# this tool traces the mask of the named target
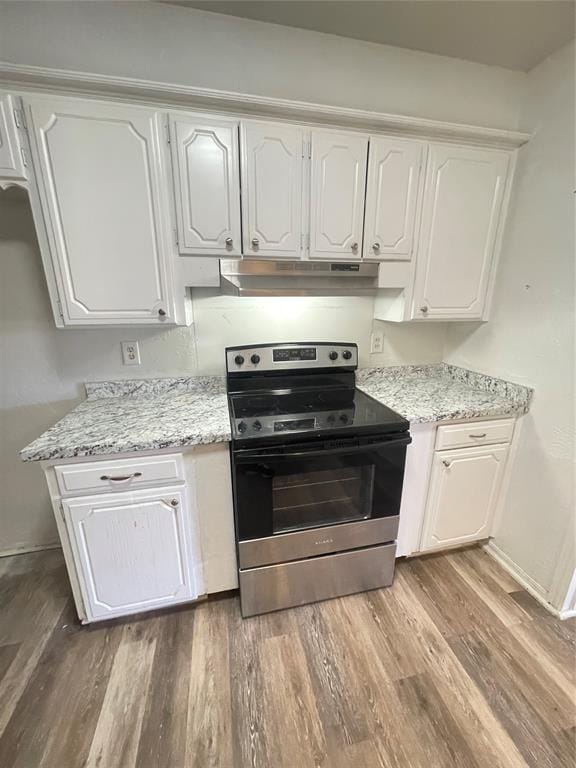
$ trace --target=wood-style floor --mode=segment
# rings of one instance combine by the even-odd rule
[[[5,768],[250,768],[378,768],[575,768],[575,625],[552,618],[480,549],[398,563],[394,587],[242,621],[236,596],[125,621],[84,628],[77,624],[60,551],[0,559],[0,767]]]

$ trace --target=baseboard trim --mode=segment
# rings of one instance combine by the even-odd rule
[[[40,545],[21,545],[17,547],[8,549],[0,550],[0,558],[43,551],[61,548],[61,543],[59,541]]]
[[[560,611],[548,602],[545,590],[521,568],[504,552],[491,540],[482,548],[496,561],[533,597],[547,610],[553,615],[563,620],[576,615],[576,611]]]

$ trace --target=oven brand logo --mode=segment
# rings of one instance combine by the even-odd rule
[[[318,540],[314,543],[317,545],[320,545],[333,543],[333,539],[331,538],[328,538],[324,539]]]

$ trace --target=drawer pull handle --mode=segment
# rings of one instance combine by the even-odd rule
[[[444,466],[448,468],[450,467],[452,462],[447,460],[443,460],[442,462]]]
[[[487,433],[481,433],[479,434],[469,434],[469,437],[478,439],[485,438],[487,435]]]
[[[172,499],[170,502],[170,505],[173,507],[177,507],[179,503],[180,502],[176,499]]]
[[[143,476],[141,472],[135,472],[128,475],[117,475],[115,476],[103,475],[99,478],[103,481],[107,481],[120,482]]]

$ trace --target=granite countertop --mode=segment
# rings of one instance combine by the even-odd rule
[[[509,415],[514,416],[528,412],[533,392],[530,388],[445,363],[426,365],[360,369],[357,374],[357,386],[363,391],[402,415],[412,423],[432,422],[461,419],[486,418]]]
[[[127,452],[156,450],[230,441],[231,435],[224,377],[190,377],[86,383],[87,399],[20,453],[23,461],[32,461],[96,456]],[[413,423],[524,414],[528,410],[532,395],[532,389],[442,363],[429,365],[362,369],[357,372],[357,384],[360,389],[399,413]]]
[[[32,461],[106,455],[125,452],[155,450],[230,441],[231,434],[224,377],[189,377],[191,378],[139,380],[87,383],[86,387],[88,398],[41,436],[21,451],[20,456],[25,461]]]

